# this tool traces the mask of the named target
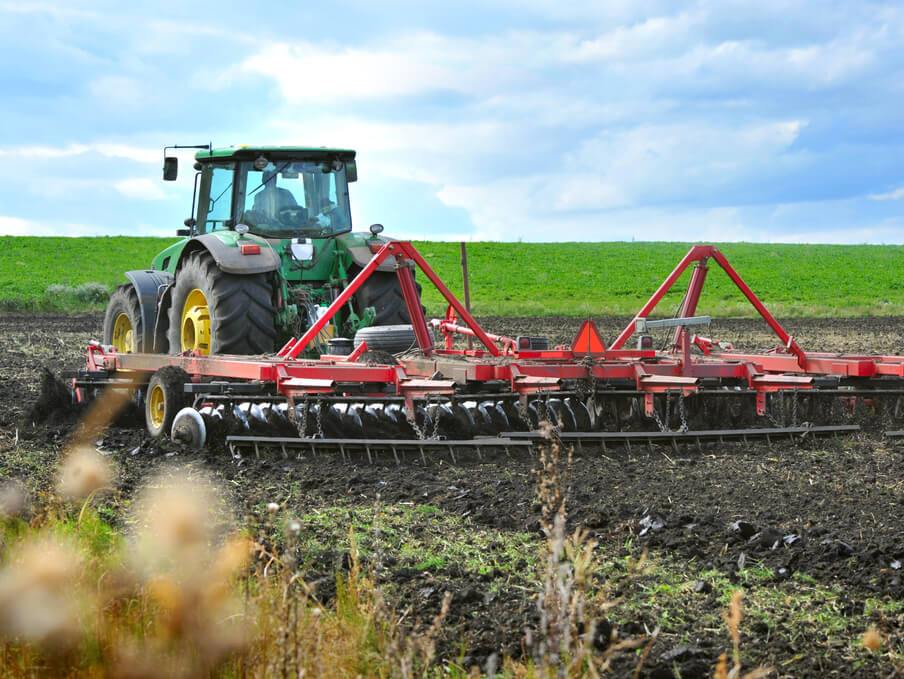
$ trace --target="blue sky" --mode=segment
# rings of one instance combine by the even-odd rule
[[[358,151],[359,182],[351,187],[356,228],[380,221],[391,236],[449,240],[687,240],[858,243],[904,243],[904,11],[898,3],[773,1],[673,3],[642,0],[578,3],[533,0],[439,3],[412,1],[301,3],[53,3],[0,0],[0,234],[71,235],[173,235],[190,211],[191,181],[187,154],[177,183],[161,182],[162,146],[174,144],[296,144],[352,147]]]

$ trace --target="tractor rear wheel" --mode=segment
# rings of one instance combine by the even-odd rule
[[[216,354],[258,354],[274,351],[275,332],[271,285],[266,274],[239,275],[226,273],[219,269],[211,254],[203,249],[189,254],[176,274],[170,310],[168,339],[170,353],[197,351],[203,355]]]
[[[373,325],[378,326],[407,324],[411,322],[397,275],[393,272],[375,271],[361,286],[355,294],[359,315],[366,307],[374,307],[376,315]],[[421,289],[420,284],[415,283],[419,297]]]
[[[143,351],[141,312],[137,294],[132,284],[124,284],[117,287],[111,295],[105,313],[103,328],[103,344],[111,345],[120,353],[131,353]]]

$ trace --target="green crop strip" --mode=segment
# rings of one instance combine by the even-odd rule
[[[498,243],[480,242],[468,244],[472,311],[477,315],[524,316],[633,316],[690,248],[689,243]],[[904,246],[725,243],[718,247],[771,311],[778,317],[904,315]],[[91,238],[49,238],[0,236],[0,310],[87,310],[104,308],[104,292],[125,281],[124,271],[148,267],[153,256],[174,240],[166,238],[111,237]],[[722,317],[754,316],[753,309],[716,264],[711,261],[699,311]],[[414,241],[418,249],[456,296],[463,297],[459,243]],[[670,315],[679,304],[690,274],[686,272],[658,307],[659,315]],[[441,315],[446,304],[421,273],[417,276],[424,285],[423,300],[430,315]]]

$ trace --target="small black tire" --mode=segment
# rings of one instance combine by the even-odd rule
[[[411,321],[399,283],[397,274],[393,272],[374,271],[356,292],[355,298],[359,315],[368,307],[373,307],[376,315],[373,326],[388,326],[402,324],[410,324]],[[414,283],[420,299],[421,286],[416,282]]]
[[[184,314],[189,296],[194,290],[201,290],[206,301],[209,315],[209,345],[200,353],[251,355],[273,353],[276,333],[274,325],[275,313],[272,300],[272,287],[266,273],[240,275],[227,273],[220,270],[211,254],[205,250],[196,250],[188,255],[176,273],[169,313],[169,354],[183,353],[182,335]]]
[[[372,326],[363,328],[356,332],[354,339],[354,344],[356,348],[366,341],[368,351],[381,351],[396,354],[418,348],[415,332],[410,324]],[[428,327],[428,332],[432,334],[432,330]]]
[[[154,372],[148,384],[145,402],[145,419],[148,432],[155,439],[169,433],[176,414],[184,407],[188,405],[188,397],[184,390],[184,385],[192,380],[186,371],[177,366],[165,366]]]
[[[143,352],[143,331],[141,311],[137,293],[134,287],[130,284],[124,284],[117,287],[111,295],[105,311],[103,327],[103,344],[113,346],[121,353]]]

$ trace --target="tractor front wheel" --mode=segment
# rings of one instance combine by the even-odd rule
[[[117,287],[111,296],[106,309],[103,327],[103,344],[111,345],[120,353],[131,353],[143,351],[141,312],[137,294],[132,284],[124,284]]]
[[[170,310],[168,339],[170,353],[198,352],[203,355],[216,354],[262,354],[274,351],[275,333],[271,286],[266,274],[236,275],[221,271],[210,253],[202,249],[189,254],[176,274]]]

